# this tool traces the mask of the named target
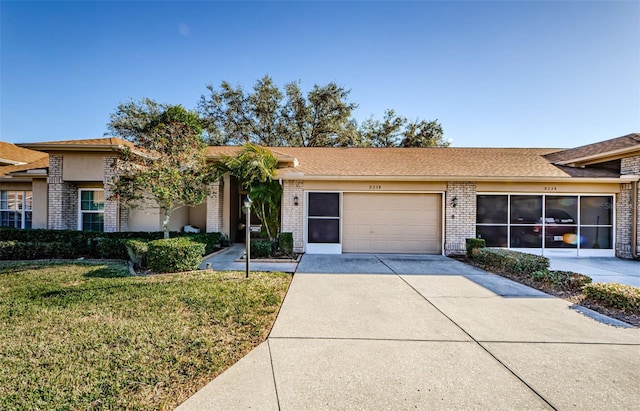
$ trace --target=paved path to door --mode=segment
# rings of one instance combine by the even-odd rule
[[[245,409],[276,410],[393,409],[637,409],[640,402],[640,330],[606,325],[574,310],[566,302],[450,259],[438,256],[367,256],[349,255],[331,259],[308,255],[303,258],[268,340],[184,403],[180,410]],[[357,273],[357,267],[370,270],[370,274]]]
[[[550,257],[550,269],[572,271],[588,275],[593,279],[593,282],[606,282],[626,284],[631,286],[640,287],[640,261],[623,259],[612,257]]]

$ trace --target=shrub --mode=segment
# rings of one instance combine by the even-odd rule
[[[553,270],[540,270],[532,273],[530,275],[534,280],[547,283],[557,287],[569,290],[580,290],[587,284],[591,283],[592,279],[585,275],[569,271]]]
[[[73,258],[81,255],[70,244],[62,242],[31,242],[9,241],[0,241],[0,260],[20,260],[43,259],[66,258]]]
[[[484,239],[478,238],[468,238],[465,240],[466,244],[466,251],[468,258],[472,258],[476,251],[475,250],[486,247],[486,242]]]
[[[584,295],[588,298],[616,308],[622,309],[631,313],[640,314],[640,288],[616,283],[595,283],[587,284],[583,289]]]
[[[203,256],[205,252],[205,244],[193,241],[187,237],[174,238],[157,240],[149,242],[147,255],[148,265],[154,272],[162,273],[188,271],[196,270],[201,262]]]
[[[205,250],[204,255],[209,254],[213,252],[220,247],[220,243],[222,238],[222,234],[218,232],[214,232],[210,233],[205,233],[193,234],[186,236],[194,241],[205,244]]]
[[[283,232],[278,235],[278,241],[279,251],[284,255],[293,257],[293,234],[290,232]]]
[[[128,239],[123,241],[126,247],[127,253],[131,262],[133,263],[135,267],[147,267],[148,242],[138,239]]]
[[[127,250],[125,242],[127,240],[113,236],[106,236],[102,237],[94,237],[95,251],[90,254],[91,257],[115,259],[122,259],[126,260],[128,256]]]
[[[508,272],[514,274],[530,274],[537,271],[543,271],[548,270],[549,264],[549,260],[545,257],[503,249],[479,248],[473,256],[473,260],[490,270],[496,270],[504,272]]]
[[[250,250],[251,258],[266,258],[271,255],[272,247],[272,242],[268,241],[253,241],[251,243]]]

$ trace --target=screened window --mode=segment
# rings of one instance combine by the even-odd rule
[[[79,220],[79,226],[82,231],[104,231],[104,191],[100,190],[80,190]]]
[[[523,248],[551,248],[613,249],[613,196],[565,195],[477,195],[477,206],[476,234],[478,238],[484,238],[488,247]]]
[[[18,228],[24,229],[32,227],[32,191],[0,191],[0,226]]]
[[[340,193],[308,193],[308,211],[307,230],[309,243],[331,243],[335,244],[340,243]]]

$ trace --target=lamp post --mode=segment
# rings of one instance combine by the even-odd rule
[[[245,253],[246,257],[246,278],[249,278],[250,264],[250,211],[252,202],[250,198],[247,196],[244,203],[246,218],[245,231],[246,229],[246,249]]]

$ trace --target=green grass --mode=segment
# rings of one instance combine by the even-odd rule
[[[1,263],[0,268],[0,409],[172,409],[243,356],[266,338],[291,280],[291,275],[279,273],[252,273],[252,279],[244,280],[244,273],[219,273],[208,271],[131,278],[125,265],[117,263],[74,264],[64,263]]]

